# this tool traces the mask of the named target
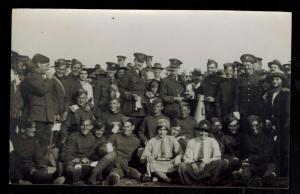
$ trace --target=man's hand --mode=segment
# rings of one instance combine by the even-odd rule
[[[86,158],[82,158],[81,162],[85,164],[89,163],[90,160],[89,159],[85,157]]]
[[[151,163],[153,161],[153,157],[151,156],[147,156],[146,159],[148,163]]]
[[[53,74],[49,72],[45,72],[47,73],[45,74],[47,79],[52,79],[53,78]]]
[[[199,166],[198,170],[199,168],[199,173],[202,173],[203,172],[206,165],[204,165],[206,164],[202,162]]]

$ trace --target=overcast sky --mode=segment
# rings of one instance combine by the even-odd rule
[[[105,69],[105,61],[116,61],[116,55],[124,55],[128,57],[126,62],[132,62],[134,52],[141,52],[153,56],[153,62],[160,62],[164,67],[169,64],[168,58],[178,58],[183,62],[182,69],[192,70],[196,66],[205,70],[206,63],[209,58],[216,60],[220,64],[238,60],[242,54],[247,53],[263,58],[264,67],[267,67],[267,62],[277,59],[284,63],[291,61],[291,13],[261,12],[181,11],[172,11],[96,10],[15,9],[12,16],[12,49],[31,58],[35,53],[40,53],[50,57],[50,63],[59,58],[71,59],[76,58],[88,67],[92,67],[98,63]]]

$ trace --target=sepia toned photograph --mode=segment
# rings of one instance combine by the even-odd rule
[[[98,10],[76,9],[12,9],[10,104],[9,167],[9,183],[13,185],[56,185],[152,187],[168,187],[289,188],[290,148],[290,121],[292,16],[290,12],[150,10]]]

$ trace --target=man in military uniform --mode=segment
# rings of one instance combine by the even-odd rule
[[[118,86],[118,82],[116,78],[115,77],[116,71],[117,73],[118,66],[116,63],[110,62],[106,62],[107,66],[107,70],[106,68],[107,74],[108,76],[107,77],[96,81],[94,89],[94,97],[95,107],[94,111],[97,118],[99,118],[103,112],[108,111],[109,109],[109,101],[111,97],[111,92],[110,92],[112,85]]]
[[[180,116],[180,104],[183,100],[182,94],[184,90],[184,85],[180,82],[179,78],[178,73],[180,66],[182,63],[180,60],[176,59],[172,58],[174,59],[169,59],[170,63],[170,65],[168,69],[171,73],[166,77],[161,80],[160,93],[160,95],[163,100],[165,104],[164,114],[165,114],[171,118],[175,118],[179,116]]]
[[[125,67],[125,61],[127,57],[125,56],[117,56],[117,60],[119,68],[120,67]]]
[[[234,116],[241,120],[240,125],[241,123],[241,129],[243,130],[247,128],[247,123],[246,118],[250,115],[261,115],[261,109],[262,101],[261,97],[262,89],[260,82],[261,76],[254,70],[255,60],[256,62],[256,57],[250,54],[245,54],[240,57],[243,64],[244,70],[246,72],[238,77],[236,86],[234,112],[233,111]]]
[[[65,87],[68,99],[67,101],[67,105],[71,105],[76,103],[76,99],[74,97],[75,93],[82,87],[79,80],[79,74],[82,68],[82,63],[79,61],[75,59],[74,58],[71,62],[71,70],[70,74],[67,75],[65,79]]]
[[[153,72],[152,65],[152,60],[153,56],[148,55],[145,56],[146,58],[145,57],[146,61],[146,67],[141,70],[143,78],[144,77],[146,77],[146,73],[150,71]]]
[[[222,79],[219,75],[216,74],[218,65],[217,62],[211,59],[209,59],[207,63],[207,71],[208,75],[204,79],[201,86],[200,85],[199,91],[195,92],[198,94],[203,94],[204,96],[205,115],[208,120],[212,117],[217,115],[216,110],[216,97],[219,84]]]
[[[123,105],[122,109],[124,114],[127,116],[134,117],[138,117],[140,118],[145,116],[144,104],[145,102],[144,94],[146,90],[146,81],[143,79],[141,71],[143,67],[145,61],[146,55],[142,53],[134,53],[134,67],[128,70],[124,75],[120,83],[119,89],[120,89]]]

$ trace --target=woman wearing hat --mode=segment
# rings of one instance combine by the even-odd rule
[[[266,120],[270,120],[275,129],[275,134],[274,139],[276,146],[276,155],[279,163],[280,171],[281,176],[287,176],[288,168],[289,138],[290,124],[290,94],[289,90],[283,87],[286,80],[286,76],[282,73],[277,72],[269,74],[269,78],[271,81],[271,91],[268,92],[266,96],[265,110],[266,110],[265,116]]]
[[[141,162],[146,164],[147,172],[152,173],[156,176],[161,179],[165,182],[169,182],[173,181],[167,176],[167,173],[176,172],[176,166],[181,163],[182,154],[182,150],[177,140],[172,136],[167,135],[169,128],[169,121],[165,119],[159,119],[156,130],[156,136],[149,140],[141,157]]]

